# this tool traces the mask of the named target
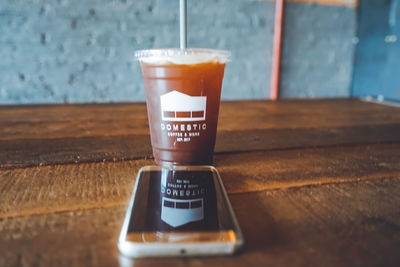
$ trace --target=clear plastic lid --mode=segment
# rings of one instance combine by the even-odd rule
[[[196,64],[210,62],[214,62],[225,63],[231,60],[231,55],[230,51],[224,50],[211,49],[201,48],[190,48],[182,50],[178,48],[167,48],[163,49],[157,49],[139,50],[135,52],[135,59],[142,61],[146,63],[158,65],[167,64]]]

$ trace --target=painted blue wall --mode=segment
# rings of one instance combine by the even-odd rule
[[[133,58],[134,50],[146,48],[175,47],[179,44],[178,35],[178,0],[0,0],[0,104],[43,103],[56,103],[144,101],[145,97],[139,65]],[[282,58],[281,97],[349,97],[354,49],[352,42],[356,28],[355,8],[294,3],[288,2],[286,6]],[[227,66],[222,95],[222,99],[251,99],[268,98],[269,92],[274,6],[274,2],[250,0],[189,0],[189,45],[193,47],[208,47],[232,50],[234,60]]]
[[[281,83],[281,90],[280,97],[316,97],[320,98],[327,97],[345,97],[349,96],[349,90],[352,76],[355,44],[353,43],[356,27],[356,9],[347,7],[323,5],[290,3],[286,3],[285,14],[281,69],[282,74]]]
[[[365,97],[369,96],[390,100],[400,100],[400,39],[400,6],[400,0],[394,0],[378,1],[374,0],[361,0],[359,9],[358,22],[359,27],[358,32],[359,43],[356,52],[354,68],[354,76],[352,90],[352,95]]]

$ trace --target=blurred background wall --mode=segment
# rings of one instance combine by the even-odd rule
[[[361,0],[358,10],[358,43],[355,56],[354,65],[354,72],[351,90],[351,95],[364,97],[368,96],[376,98],[379,101],[385,100],[390,101],[400,101],[400,43],[398,39],[400,35],[400,0],[387,0],[383,1],[367,0]]]
[[[145,96],[139,64],[133,60],[134,50],[148,48],[177,47],[179,43],[178,14],[179,0],[0,0],[0,104],[50,103],[110,102],[145,101]],[[282,52],[280,96],[284,98],[293,97],[345,97],[350,96],[356,39],[357,17],[356,0],[337,1],[298,1],[286,3]],[[222,99],[253,99],[269,97],[274,10],[275,2],[248,0],[188,0],[189,46],[227,49],[233,52],[233,61],[227,65],[222,94]],[[323,5],[318,2],[342,3],[346,5]]]

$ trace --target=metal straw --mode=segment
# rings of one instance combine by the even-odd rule
[[[181,50],[183,50],[187,48],[187,0],[180,0],[180,46]]]

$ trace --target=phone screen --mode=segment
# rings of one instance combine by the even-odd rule
[[[170,168],[154,166],[143,167],[139,173],[129,209],[128,209],[123,228],[121,232],[120,241],[135,243],[136,245],[157,243],[158,246],[164,244],[183,244],[194,243],[201,244],[217,242],[235,244],[242,242],[241,234],[218,173],[213,167],[204,166],[196,167],[178,167]]]

